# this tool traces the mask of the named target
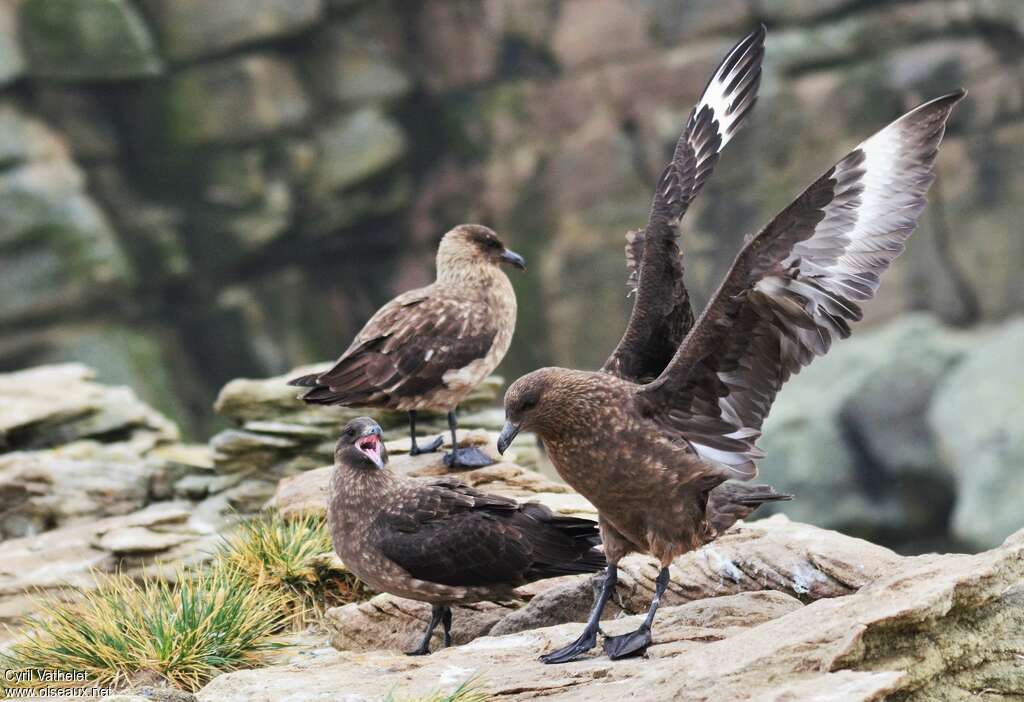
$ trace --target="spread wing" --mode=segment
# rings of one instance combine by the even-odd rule
[[[444,386],[446,373],[459,370],[488,355],[497,333],[497,325],[482,306],[471,301],[441,294],[432,286],[398,296],[380,309],[367,323],[333,368],[325,372],[291,380],[289,384],[312,387],[301,399],[311,403],[328,404],[388,406],[392,401],[429,392]]]
[[[664,369],[693,323],[693,316],[683,278],[682,256],[676,241],[678,224],[691,202],[709,178],[723,148],[744,123],[756,100],[764,48],[765,28],[761,26],[733,47],[718,66],[693,110],[677,143],[672,159],[660,177],[646,229],[627,233],[626,257],[630,272],[627,285],[636,295],[630,319],[623,337],[603,368],[607,372],[635,381],[654,378]]]
[[[415,578],[454,586],[517,585],[544,577],[596,571],[605,565],[603,557],[591,548],[598,542],[596,523],[587,520],[555,516],[545,507],[535,504],[520,505],[513,499],[479,492],[451,478],[444,478],[411,490],[391,508],[382,511],[372,526],[375,541],[386,556]]]
[[[902,251],[925,205],[925,194],[934,178],[933,163],[952,107],[966,94],[959,91],[930,101],[901,117],[860,145],[816,181],[742,249],[721,286],[665,371],[637,393],[637,402],[667,430],[686,440],[699,455],[730,467],[733,478],[749,479],[757,475],[754,460],[762,456],[755,444],[776,393],[792,374],[827,352],[833,339],[850,335],[849,323],[861,319],[858,302],[873,297],[881,275]]]

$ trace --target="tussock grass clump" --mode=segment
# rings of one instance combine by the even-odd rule
[[[227,537],[217,554],[217,560],[249,580],[261,582],[263,586],[279,591],[285,595],[287,612],[294,627],[300,628],[320,618],[327,608],[367,599],[373,594],[361,581],[344,569],[334,556],[332,543],[325,519],[313,515],[286,520],[276,512],[266,512],[255,518],[240,522],[234,534]]]
[[[126,575],[96,575],[97,588],[76,601],[41,600],[29,634],[14,645],[0,664],[11,670],[40,669],[84,671],[93,683],[117,688],[142,675],[155,673],[176,686],[195,691],[217,673],[259,665],[264,655],[283,646],[272,637],[283,627],[287,615],[285,594],[245,579],[233,570],[215,566],[210,571],[194,575],[179,569],[173,583],[155,579],[134,580]],[[40,681],[26,686],[44,685]]]
[[[372,593],[336,560],[325,520],[314,516],[287,521],[274,511],[240,523],[214,554],[212,565],[195,573],[179,568],[170,582],[150,576],[137,580],[125,574],[94,575],[97,587],[68,600],[40,597],[27,635],[0,658],[0,669],[21,670],[31,669],[83,671],[94,684],[118,688],[154,674],[183,689],[196,690],[219,673],[261,665],[266,655],[286,645],[274,637],[290,627],[298,629],[312,622],[328,607],[368,598]],[[40,687],[51,683],[34,681],[19,686]],[[460,698],[460,702],[470,702],[475,698]]]
[[[463,683],[451,693],[435,692],[423,697],[400,697],[393,690],[382,702],[488,702],[489,697],[481,688],[479,682],[476,678],[471,678]]]

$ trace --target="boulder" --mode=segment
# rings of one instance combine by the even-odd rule
[[[1019,532],[999,548],[981,554],[896,558],[875,571],[871,581],[852,594],[807,603],[775,590],[746,592],[662,607],[654,627],[654,642],[645,657],[612,662],[598,651],[578,662],[563,666],[544,666],[536,657],[570,641],[578,634],[578,622],[500,636],[489,636],[421,658],[409,658],[394,651],[338,652],[274,667],[229,673],[213,680],[197,694],[199,700],[266,702],[300,696],[307,699],[342,694],[353,700],[372,700],[397,689],[404,694],[422,695],[439,690],[447,693],[473,677],[488,696],[512,700],[544,699],[561,700],[626,699],[671,700],[748,699],[753,700],[808,699],[866,702],[889,697],[915,701],[968,699],[980,688],[1009,700],[1024,693],[1024,671],[1016,644],[1024,618],[1024,532]],[[607,620],[602,626],[611,636],[637,628],[640,615]]]
[[[819,358],[789,381],[780,393],[766,421],[760,444],[767,454],[760,464],[761,478],[798,498],[779,509],[794,519],[813,522],[829,528],[851,529],[860,534],[878,537],[892,533],[905,540],[944,529],[945,510],[955,492],[951,474],[940,468],[934,439],[925,417],[936,387],[969,346],[973,338],[944,327],[934,317],[910,315],[879,329],[859,330],[852,338],[837,342],[826,357]]]
[[[0,454],[0,491],[19,488],[25,491],[25,498],[16,506],[6,508],[0,520],[0,539],[33,535],[49,529],[92,521],[102,517],[133,512],[146,505],[149,497],[152,467],[142,460],[137,452],[123,445],[103,444],[93,441],[78,441],[56,449]]]
[[[380,27],[360,27],[349,18],[345,22],[328,25],[320,35],[309,62],[309,70],[314,89],[325,98],[338,103],[356,105],[394,100],[407,94],[412,86],[412,81],[402,68],[392,47],[380,39]]]
[[[149,77],[161,72],[162,64],[154,41],[145,22],[133,4],[125,0],[24,0],[20,4],[20,36],[30,75],[67,81],[114,80]]]
[[[6,111],[3,119],[15,128],[0,149],[9,160],[19,164],[0,173],[0,283],[0,320],[11,321],[76,309],[96,300],[108,299],[131,284],[134,278],[131,266],[105,215],[86,192],[83,174],[67,156],[67,147],[38,122],[17,117],[14,112]]]
[[[81,364],[69,363],[55,366],[42,366],[13,373],[0,374],[0,451],[26,450],[60,446],[78,440],[91,438],[102,441],[107,436],[125,437],[140,455],[159,443],[177,440],[178,429],[162,415],[140,401],[130,389],[123,387],[110,387],[94,382],[95,371]]]
[[[138,126],[131,134],[143,148],[156,149],[162,165],[169,163],[185,168],[194,156],[194,149],[208,144],[246,142],[303,123],[309,114],[311,106],[292,66],[280,57],[268,54],[248,54],[193,66],[177,72],[166,81],[147,85],[131,105]],[[188,150],[183,155],[175,152],[180,149]]]
[[[1024,483],[1021,479],[1021,468],[1024,464],[1024,372],[1019,361],[1024,357],[1024,320],[1018,319],[1008,324],[971,350],[967,357],[939,386],[927,418],[938,441],[942,464],[956,479],[957,497],[952,519],[952,531],[956,537],[975,547],[988,547],[998,543],[1020,525],[1024,495]]]
[[[322,0],[221,0],[211,4],[202,0],[143,0],[143,5],[161,40],[161,45],[168,58],[174,60],[187,60],[223,52],[237,46],[296,34],[317,22],[323,10]],[[196,21],[200,15],[203,21]]]
[[[316,146],[319,156],[310,187],[314,197],[328,194],[354,185],[377,173],[401,157],[406,147],[403,133],[395,122],[375,108],[364,108],[350,114],[342,116],[326,126],[317,133]]]

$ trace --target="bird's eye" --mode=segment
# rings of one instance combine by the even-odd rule
[[[488,249],[497,250],[503,248],[500,242],[495,239],[489,239],[485,242]]]

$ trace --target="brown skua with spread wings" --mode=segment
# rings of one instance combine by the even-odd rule
[[[831,168],[744,246],[699,319],[694,323],[682,277],[682,261],[676,242],[677,224],[713,167],[721,150],[753,106],[760,70],[764,28],[743,39],[725,58],[690,117],[670,163],[660,179],[646,229],[628,235],[627,251],[636,297],[626,333],[600,373],[547,367],[522,377],[509,388],[505,398],[506,423],[498,448],[502,451],[521,428],[539,434],[558,473],[597,507],[609,569],[588,623],[578,641],[541,659],[554,664],[575,659],[596,644],[600,614],[616,583],[616,563],[628,552],[650,553],[663,566],[647,618],[637,631],[605,639],[604,649],[613,659],[642,653],[651,641],[651,624],[669,577],[668,565],[677,556],[700,547],[762,502],[789,498],[767,487],[724,482],[753,480],[761,453],[755,445],[773,400],[788,378],[828,350],[832,340],[850,335],[850,323],[861,319],[858,303],[874,296],[881,275],[904,247],[923,210],[938,146],[951,110],[965,93],[958,91],[921,105],[871,137]]]

